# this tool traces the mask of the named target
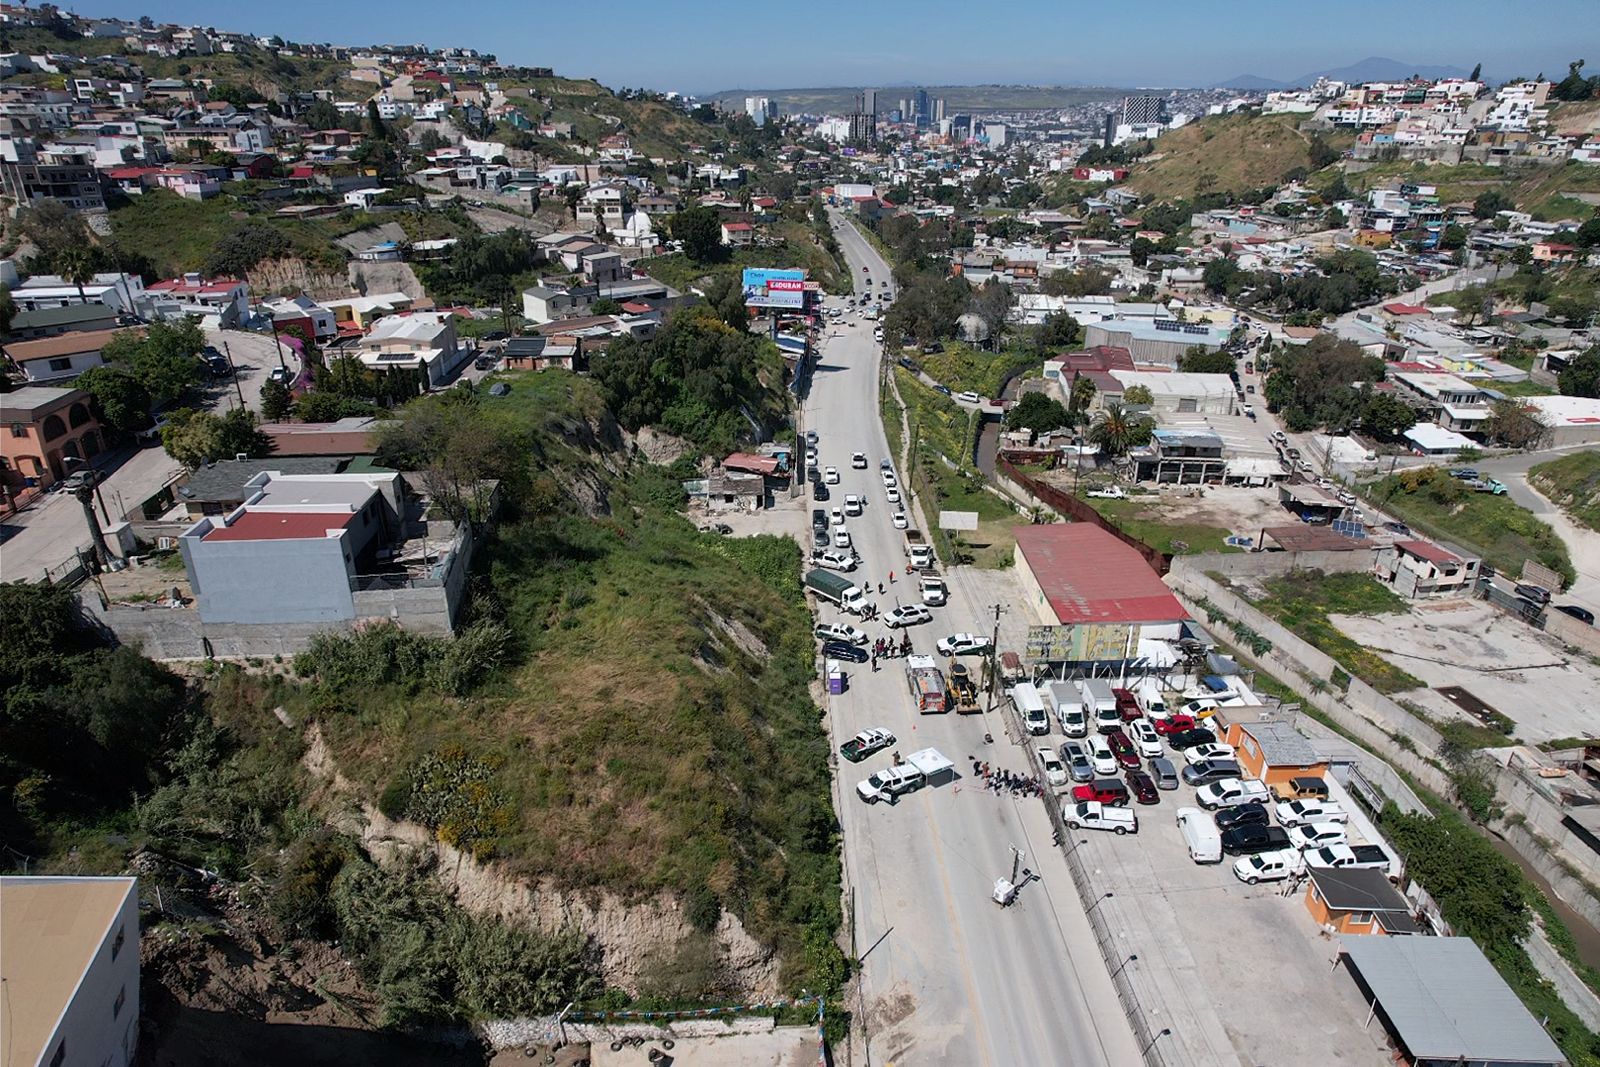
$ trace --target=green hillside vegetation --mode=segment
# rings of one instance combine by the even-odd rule
[[[697,262],[682,252],[641,259],[635,265],[657,280],[683,292],[692,287],[703,288],[714,279],[727,277],[737,281],[745,268],[783,268],[804,269],[830,293],[848,292],[850,284],[834,257],[817,243],[811,229],[802,222],[782,221],[770,225],[767,232],[780,243],[771,247],[749,247],[732,250],[724,261],[711,263]]]
[[[1453,542],[1466,550],[1476,552],[1503,574],[1520,575],[1524,561],[1531,559],[1562,574],[1564,588],[1577,576],[1567,548],[1551,527],[1507,497],[1474,492],[1439,467],[1423,467],[1391,475],[1370,484],[1366,495],[1406,523],[1431,536]]]
[[[372,213],[349,209],[336,215],[307,219],[286,219],[274,215],[282,200],[261,204],[230,191],[247,183],[226,183],[223,194],[206,201],[189,200],[167,190],[152,190],[127,199],[110,211],[114,246],[128,263],[146,265],[155,274],[168,277],[218,264],[235,250],[249,259],[250,250],[273,249],[277,255],[295,255],[321,270],[343,270],[349,255],[333,242],[339,238],[368,227],[391,222],[400,224],[410,240],[467,235],[477,229],[463,212],[446,209]],[[253,244],[238,237],[242,231],[259,235]],[[276,236],[258,237],[263,231]]]
[[[1519,209],[1529,211],[1538,219],[1552,221],[1564,218],[1586,219],[1595,208],[1568,193],[1600,193],[1600,168],[1573,162],[1551,165],[1530,164],[1517,167],[1494,167],[1473,163],[1451,164],[1429,164],[1411,161],[1388,161],[1369,164],[1352,163],[1344,180],[1350,189],[1360,192],[1385,184],[1408,181],[1436,184],[1441,203],[1469,203],[1486,191],[1498,191],[1510,198]],[[1324,173],[1331,175],[1335,167]]]
[[[373,84],[349,80],[350,64],[346,61],[309,57],[285,57],[256,47],[246,47],[234,52],[201,56],[163,57],[128,51],[120,39],[60,38],[39,28],[9,29],[4,35],[6,51],[66,53],[87,58],[105,55],[126,56],[150,78],[210,79],[220,83],[249,87],[266,96],[279,91],[292,92],[325,89],[344,97],[363,99],[375,92]]]
[[[1600,530],[1600,452],[1586,451],[1571,454],[1531,468],[1529,474],[1533,486],[1562,508],[1575,522],[1594,530]]]
[[[987,398],[997,398],[1003,381],[1013,374],[1035,368],[1042,360],[1034,353],[1017,349],[1009,349],[998,353],[981,351],[958,341],[944,341],[940,352],[916,356],[925,373],[955,392],[971,391]]]
[[[596,81],[556,77],[548,78],[501,79],[500,83],[515,104],[523,105],[531,120],[573,123],[576,138],[591,145],[615,133],[627,133],[634,150],[648,157],[676,159],[687,155],[689,145],[716,139],[726,131],[701,124],[671,105],[655,99],[621,99]],[[540,152],[561,142],[548,146],[541,141]]]
[[[1150,153],[1134,165],[1124,186],[1144,197],[1160,199],[1189,198],[1208,193],[1240,193],[1285,181],[1293,173],[1314,170],[1311,138],[1297,129],[1299,116],[1236,114],[1203,119],[1158,137]],[[1341,148],[1348,143],[1348,137],[1324,135],[1329,147]]]

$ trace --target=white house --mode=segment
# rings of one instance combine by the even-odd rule
[[[348,351],[369,369],[378,372],[413,369],[423,371],[428,388],[442,386],[461,360],[464,350],[458,348],[453,317],[450,313],[417,312],[408,314],[388,316],[379,320],[367,335]]]
[[[4,1001],[5,1060],[10,1064],[83,1064],[125,1067],[135,1060],[140,1032],[139,906],[135,877],[52,877],[0,877],[0,926],[5,949],[0,954],[0,987]]]

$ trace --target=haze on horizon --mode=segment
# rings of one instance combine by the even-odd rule
[[[200,0],[93,1],[73,6],[80,15],[138,17],[341,44],[410,43],[477,48],[509,62],[551,66],[563,76],[595,78],[609,87],[644,87],[701,94],[737,88],[986,84],[1204,86],[1247,74],[1283,80],[1381,55],[1420,65],[1483,66],[1486,77],[1563,76],[1570,61],[1584,56],[1600,64],[1600,22],[1594,0],[1550,0],[1517,8],[1498,0],[1458,0],[1446,7],[1409,0],[1350,0],[1336,10],[1262,0],[1143,0],[1135,23],[1126,8],[1044,0],[1013,0],[1003,15],[944,0],[891,0],[868,7],[831,0],[790,8],[791,17],[762,17],[761,5],[707,0],[680,14],[660,5],[618,0],[603,10],[569,4],[519,5],[503,0],[445,5],[417,0],[346,0],[340,4],[295,0],[229,10]],[[1395,42],[1374,30],[1420,18],[1438,29],[1427,37]]]

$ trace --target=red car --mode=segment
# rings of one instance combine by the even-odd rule
[[[1127,770],[1140,768],[1141,761],[1137,750],[1124,731],[1118,729],[1106,735],[1106,741],[1119,765]]]
[[[1186,714],[1174,714],[1166,718],[1155,720],[1153,724],[1157,733],[1165,736],[1189,730],[1196,728],[1196,722],[1193,717]]]
[[[1129,798],[1128,788],[1118,779],[1096,779],[1089,783],[1077,786],[1071,791],[1074,802],[1099,802],[1103,804],[1117,806],[1126,806]]]
[[[1116,701],[1116,708],[1124,722],[1130,722],[1143,716],[1143,711],[1133,693],[1127,689],[1117,688],[1112,691]]]
[[[1128,787],[1139,804],[1156,804],[1160,802],[1159,792],[1151,776],[1143,770],[1129,769],[1124,776]]]

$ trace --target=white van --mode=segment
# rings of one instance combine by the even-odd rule
[[[1182,807],[1176,811],[1176,822],[1194,863],[1220,863],[1222,858],[1221,837],[1212,819],[1206,812],[1194,807]]]
[[[1159,683],[1151,678],[1143,678],[1136,689],[1136,695],[1141,706],[1145,711],[1146,717],[1152,721],[1167,718],[1167,710]]]
[[[1012,702],[1029,733],[1035,735],[1045,735],[1049,733],[1049,720],[1041,697],[1037,689],[1032,683],[1022,682],[1013,687],[1011,694]]]

